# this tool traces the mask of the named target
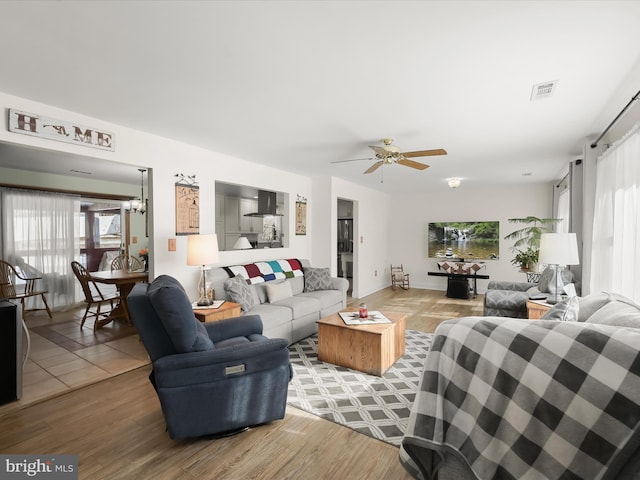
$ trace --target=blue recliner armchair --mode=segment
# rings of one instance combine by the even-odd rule
[[[136,284],[127,299],[132,319],[151,359],[153,368],[150,379],[158,395],[170,437],[175,439],[208,435],[224,435],[249,427],[284,418],[288,386],[292,373],[286,339],[268,339],[262,335],[262,323],[259,316],[246,316],[203,324],[195,318],[188,296],[178,281],[167,275],[161,275],[149,284]]]

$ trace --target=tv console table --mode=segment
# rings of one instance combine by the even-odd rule
[[[477,279],[490,279],[489,275],[473,273],[454,273],[438,271],[430,271],[427,275],[432,276],[448,277],[447,288],[447,297],[452,298],[461,298],[468,299],[468,281],[473,279],[473,298],[476,298],[477,294]],[[464,286],[465,287],[464,291],[460,288]]]

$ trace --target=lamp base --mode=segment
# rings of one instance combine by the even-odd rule
[[[554,305],[564,300],[563,299],[561,296],[557,295],[550,295],[546,298],[545,302],[549,304]]]
[[[563,301],[562,294],[564,286],[562,279],[562,271],[564,267],[560,265],[554,265],[554,276],[549,283],[550,294],[545,302],[554,305],[562,301]]]
[[[211,300],[202,298],[198,300],[197,305],[198,306],[209,306],[213,304],[213,303]]]

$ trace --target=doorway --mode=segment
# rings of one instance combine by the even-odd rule
[[[349,281],[349,288],[347,292],[348,296],[352,296],[354,277],[354,256],[356,253],[354,250],[354,231],[355,227],[354,220],[354,201],[340,198],[337,201],[337,273],[339,277],[343,277]]]

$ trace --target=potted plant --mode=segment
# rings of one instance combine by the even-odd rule
[[[504,237],[505,240],[515,240],[511,250],[516,254],[511,263],[515,265],[520,265],[521,270],[535,270],[539,256],[539,252],[540,240],[542,233],[549,233],[553,231],[553,226],[561,220],[554,218],[540,218],[532,216],[522,218],[517,218],[507,219],[511,223],[523,225],[525,226],[512,232]]]
[[[520,266],[520,270],[526,271],[534,269],[538,261],[539,253],[539,249],[529,247],[525,250],[514,249],[516,253],[515,256],[510,263]]]

